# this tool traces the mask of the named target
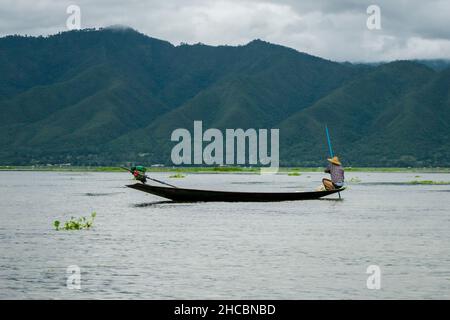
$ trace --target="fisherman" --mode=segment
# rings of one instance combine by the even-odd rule
[[[326,178],[322,179],[323,184],[326,190],[330,190],[342,188],[344,184],[344,170],[338,157],[336,155],[332,158],[327,159],[329,163],[326,169],[325,168],[325,173],[330,173],[331,177],[331,180]]]

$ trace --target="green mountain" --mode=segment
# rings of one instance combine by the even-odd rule
[[[130,162],[171,164],[170,152],[175,143],[170,141],[170,133],[177,128],[192,129],[194,120],[202,120],[204,128],[280,128],[280,160],[282,165],[321,165],[328,151],[324,134],[325,123],[330,129],[335,151],[349,165],[388,166],[450,166],[449,124],[450,120],[449,90],[450,86],[450,67],[429,68],[423,61],[400,61],[377,65],[353,65],[333,62],[259,40],[240,46],[175,45],[149,37],[132,30],[107,28],[99,30],[70,31],[47,37],[7,36],[0,40],[0,164],[63,163],[98,165],[107,165]]]
[[[426,112],[433,121],[444,115],[444,110],[450,110],[448,103],[449,82],[442,79],[442,74],[438,74],[423,65],[412,62],[400,61],[382,65],[361,76],[337,89],[308,108],[299,112],[287,119],[280,125],[288,137],[295,137],[284,141],[286,146],[280,149],[287,151],[282,158],[292,159],[297,154],[305,154],[305,164],[314,165],[323,155],[323,146],[317,143],[317,137],[326,142],[323,128],[327,122],[333,128],[334,147],[344,159],[359,159],[354,163],[373,164],[379,166],[437,165],[444,160],[432,161],[432,151],[439,147],[450,146],[444,141],[436,138],[447,134],[441,131],[429,135],[424,133],[437,129],[437,123],[426,123],[424,116]],[[440,88],[439,98],[429,99],[439,93],[433,87],[426,90],[424,84],[430,84],[437,82],[443,86],[447,85],[446,89]],[[445,105],[442,95],[447,95],[447,104]],[[295,135],[302,131],[302,138],[298,139]],[[415,106],[413,111],[412,102]]]

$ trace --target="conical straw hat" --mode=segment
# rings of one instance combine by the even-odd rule
[[[332,158],[326,159],[331,163],[337,165],[341,165],[341,162],[340,162],[338,157],[336,156],[335,156]]]

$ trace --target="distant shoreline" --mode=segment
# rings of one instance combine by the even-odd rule
[[[55,165],[53,166],[0,166],[0,171],[25,171],[48,172],[127,172],[119,167],[89,166],[63,166]],[[256,167],[148,167],[147,172],[170,172],[193,173],[259,173],[260,168]],[[450,168],[442,168],[438,167],[434,168],[392,167],[347,167],[344,169],[348,172],[411,172],[434,173],[450,173]],[[281,167],[278,173],[286,174],[298,172],[321,172],[325,169],[322,167]]]

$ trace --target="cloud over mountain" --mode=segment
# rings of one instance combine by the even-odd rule
[[[182,42],[193,43],[241,45],[257,38],[287,46],[329,59],[340,61],[388,61],[396,59],[421,59],[450,58],[450,28],[448,16],[450,9],[450,2],[437,0],[425,1],[414,0],[406,1],[396,1],[382,0],[376,2],[381,11],[381,30],[368,30],[366,26],[367,14],[366,9],[374,2],[366,0],[323,1],[311,0],[267,0],[263,1],[247,0],[222,0],[216,1],[198,0],[188,1],[178,0],[158,1],[154,0],[138,1],[97,1],[80,0],[75,3],[81,8],[81,24],[83,28],[94,27],[105,27],[109,25],[128,25],[144,33],[178,44]],[[0,34],[29,34],[33,35],[50,34],[66,30],[67,7],[74,2],[67,0],[58,1],[50,0],[42,0],[32,3],[25,0],[4,0],[0,5]]]

